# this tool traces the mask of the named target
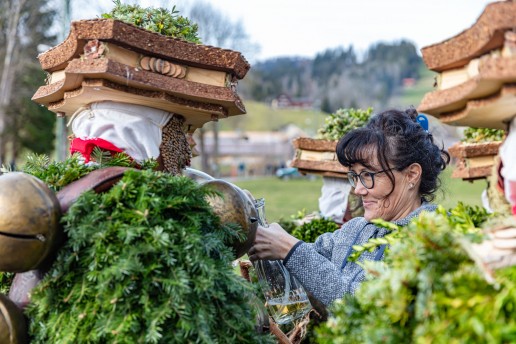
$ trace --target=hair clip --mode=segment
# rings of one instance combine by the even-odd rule
[[[416,118],[416,120],[426,132],[429,132],[429,123],[428,119],[425,115],[420,113]]]

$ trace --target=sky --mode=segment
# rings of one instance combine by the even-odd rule
[[[419,49],[428,45],[440,42],[455,35],[468,28],[475,22],[490,1],[480,0],[314,0],[209,0],[211,4],[226,14],[232,21],[241,20],[252,41],[258,43],[261,49],[258,59],[293,55],[313,57],[319,52],[340,46],[347,47],[352,44],[357,51],[364,51],[373,43],[380,41],[391,42],[404,38],[414,42]]]
[[[418,49],[450,38],[473,25],[488,3],[493,1],[480,0],[320,0],[201,0],[209,3],[225,15],[232,22],[241,21],[251,41],[260,47],[259,53],[251,59],[261,60],[274,57],[289,56],[313,57],[324,50],[352,45],[357,52],[364,52],[371,44],[379,42],[391,42],[406,39],[414,43]],[[175,3],[180,11],[183,6],[187,6],[192,0],[165,1],[161,0],[143,0],[138,2],[143,6],[159,6],[170,7]],[[135,1],[122,1],[131,3]]]

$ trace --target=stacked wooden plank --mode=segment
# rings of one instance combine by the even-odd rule
[[[472,27],[449,39],[422,49],[423,60],[430,69],[438,73],[437,82],[437,90],[427,93],[419,106],[418,110],[435,116],[445,123],[475,127],[505,129],[507,122],[515,115],[514,110],[516,102],[516,32],[513,31],[516,26],[516,2],[510,1],[490,3]]]
[[[490,175],[491,175],[496,156],[501,145],[502,141],[495,141],[497,142],[478,143],[466,144],[458,143],[449,148],[448,150],[450,154],[458,159],[456,167],[452,174],[452,178],[460,178],[464,180],[472,180],[485,178]]]
[[[331,177],[346,178],[348,169],[340,164],[337,158],[335,150],[336,150],[337,141],[333,141],[301,137],[293,140],[293,145],[295,149],[295,155],[290,166],[296,167],[301,173],[308,174],[314,174]]]
[[[418,111],[432,115],[440,119],[443,123],[481,128],[506,129],[509,122],[516,114],[516,1],[501,1],[489,4],[474,24],[468,29],[449,39],[422,49],[423,60],[430,69],[438,73],[436,90],[426,94],[418,107]],[[466,179],[482,178],[490,175],[494,157],[498,152],[499,143],[479,143],[469,147],[449,149],[451,154],[459,159],[458,170],[454,175]],[[479,153],[475,153],[476,161],[470,161],[464,152],[478,150]],[[486,152],[490,152],[491,158],[486,157]]]
[[[66,40],[38,57],[43,69],[49,73],[46,85],[39,88],[32,99],[60,115],[71,115],[79,108],[93,102],[108,100],[148,106],[183,115],[190,132],[209,121],[245,113],[245,108],[236,90],[238,80],[243,78],[251,66],[239,52],[192,43],[151,32],[117,20],[108,19],[72,21],[70,32]]]

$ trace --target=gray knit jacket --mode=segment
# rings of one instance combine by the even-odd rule
[[[327,306],[337,299],[341,298],[347,293],[354,293],[356,289],[365,278],[365,273],[361,266],[354,262],[347,261],[347,257],[353,252],[352,246],[364,244],[371,238],[381,238],[390,232],[367,221],[362,217],[352,219],[335,232],[323,234],[313,243],[298,242],[290,251],[283,262],[292,275],[296,277],[310,294]],[[436,205],[424,203],[405,218],[392,222],[398,225],[406,225],[422,211],[435,211]],[[383,259],[385,245],[371,252],[363,252],[358,261]]]

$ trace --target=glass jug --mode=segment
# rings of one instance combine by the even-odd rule
[[[306,315],[312,308],[306,292],[301,284],[295,277],[291,275],[280,260],[256,260],[254,265],[258,278],[259,283],[266,299],[266,303],[269,313],[278,324],[286,324],[291,322]],[[265,218],[264,199],[260,198],[255,200],[255,205],[258,215],[258,220],[261,226],[268,227],[268,224]]]

